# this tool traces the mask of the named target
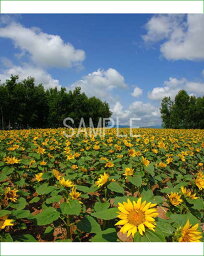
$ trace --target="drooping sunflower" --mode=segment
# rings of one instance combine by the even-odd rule
[[[62,186],[67,187],[71,187],[75,186],[73,182],[70,180],[65,180],[65,179],[63,176],[59,181]]]
[[[192,223],[191,225],[189,219],[184,226],[179,230],[180,234],[180,236],[178,240],[180,242],[200,242],[202,237],[202,233],[198,230],[198,224],[195,224],[193,227]]]
[[[54,176],[57,180],[60,180],[62,175],[61,174],[58,170],[54,169],[53,168],[52,172]]]
[[[197,199],[200,198],[196,196],[196,193],[193,194],[191,190],[186,188],[182,186],[181,188],[181,192],[187,197],[188,197],[192,199]]]
[[[4,195],[5,193],[5,200],[8,200],[9,202],[9,200],[13,202],[16,202],[17,200],[18,195],[17,194],[18,190],[14,189],[12,189],[9,187],[8,186],[5,190]]]
[[[7,226],[13,226],[14,225],[13,222],[15,220],[11,219],[8,219],[8,216],[2,216],[4,217],[0,217],[0,230],[5,228]]]
[[[181,200],[181,195],[177,194],[179,193],[172,192],[169,196],[168,194],[168,197],[170,201],[171,204],[175,206],[177,206],[183,202],[182,198]]]
[[[114,225],[119,225],[123,226],[120,230],[123,234],[127,233],[127,237],[128,236],[132,235],[133,237],[138,231],[142,236],[145,231],[145,228],[147,228],[154,231],[156,224],[155,218],[158,216],[157,210],[155,206],[157,205],[150,202],[142,201],[142,198],[140,198],[136,201],[130,201],[128,198],[127,202],[119,203],[118,206],[119,212],[118,218],[122,219],[120,220]]]
[[[5,163],[13,165],[11,164],[17,164],[21,161],[20,160],[14,157],[8,157],[4,158]]]
[[[96,182],[94,183],[99,187],[100,187],[104,185],[106,182],[107,184],[108,178],[109,180],[109,175],[108,174],[104,172],[104,174],[100,175],[100,176]]]

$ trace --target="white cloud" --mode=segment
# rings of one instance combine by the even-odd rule
[[[44,67],[70,67],[81,63],[85,58],[85,51],[76,49],[70,43],[66,43],[62,40],[60,36],[56,35],[49,34],[41,32],[39,28],[27,28],[18,23],[13,22],[4,27],[0,27],[0,37],[8,38],[14,41],[16,47],[20,49],[22,54],[28,53],[31,58],[33,62]]]
[[[51,75],[42,69],[37,67],[27,65],[19,66],[12,65],[11,67],[11,62],[9,68],[0,73],[0,77],[1,83],[3,83],[8,79],[9,79],[11,75],[17,75],[19,76],[19,80],[23,80],[27,78],[28,77],[34,77],[36,82],[36,84],[42,83],[45,88],[45,89],[58,87],[56,88],[60,89],[61,87],[59,80],[53,79]]]
[[[164,86],[162,87],[155,87],[150,93],[149,91],[148,97],[153,100],[160,100],[164,97],[166,96],[169,97],[174,98],[179,91],[181,90],[185,90],[191,95],[202,96],[204,93],[204,83],[200,82],[196,82],[188,81],[187,79],[183,78],[179,79],[170,77],[169,80],[165,81],[164,82]]]
[[[149,103],[145,103],[141,101],[136,101],[132,103],[131,103],[127,109],[124,109],[123,105],[119,102],[117,102],[111,110],[113,113],[112,118],[116,120],[116,118],[119,118],[119,124],[122,125],[130,125],[130,119],[133,118],[137,118],[140,120],[134,121],[133,120],[133,125],[136,126],[142,127],[147,126],[152,126],[159,125],[161,124],[161,120],[160,116],[159,107],[157,107]]]
[[[162,15],[154,16],[150,19],[146,25],[147,33],[143,38],[146,42],[158,42],[162,40],[160,50],[163,55],[166,59],[173,60],[203,60],[204,58],[204,22],[204,14],[190,14],[186,16],[180,15]]]
[[[135,87],[134,90],[131,95],[134,97],[140,97],[138,96],[142,95],[143,91],[141,88],[137,87]]]
[[[81,87],[81,90],[91,97],[94,96],[101,98],[103,100],[114,101],[113,98],[110,93],[113,89],[118,88],[124,88],[128,87],[123,76],[116,70],[112,68],[110,68],[106,70],[98,69],[97,71],[90,73],[81,80],[77,81],[73,84],[72,83],[71,88],[80,87]]]

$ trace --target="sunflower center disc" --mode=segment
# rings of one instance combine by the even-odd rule
[[[143,211],[139,210],[133,210],[129,213],[128,217],[129,223],[137,226],[144,222],[145,220],[145,216]]]

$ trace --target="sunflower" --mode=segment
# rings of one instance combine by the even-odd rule
[[[133,175],[134,171],[132,168],[127,168],[129,167],[125,168],[125,173],[122,175],[129,176]]]
[[[190,225],[189,219],[184,226],[179,230],[180,232],[180,236],[178,240],[180,242],[201,242],[202,234],[198,229],[198,224],[195,224],[194,227],[191,223]]]
[[[170,201],[171,204],[175,206],[177,206],[183,202],[182,198],[181,200],[181,195],[177,194],[179,193],[173,193],[173,192],[169,195],[168,196],[168,197]]]
[[[80,192],[77,192],[75,187],[73,187],[71,192],[69,194],[73,200],[75,200],[79,198],[81,194]]]
[[[13,190],[9,187],[8,186],[5,190],[5,199],[8,200],[13,201],[11,202],[16,202],[17,200],[18,195],[17,194],[18,190],[13,189]]]
[[[100,175],[100,176],[96,182],[94,183],[99,187],[100,187],[104,185],[106,182],[107,184],[108,178],[109,180],[109,175],[106,173],[102,174],[104,175]]]
[[[136,201],[131,202],[128,198],[127,202],[119,203],[118,204],[119,213],[118,218],[122,219],[118,221],[115,225],[121,225],[123,226],[120,230],[124,235],[126,232],[128,237],[132,234],[133,238],[136,232],[138,231],[142,236],[145,231],[145,227],[153,231],[156,225],[155,221],[155,217],[159,216],[158,215],[156,207],[155,209],[156,204],[148,203],[146,201],[142,202],[142,198],[139,198],[136,203]]]
[[[142,163],[146,166],[148,166],[150,163],[151,162],[142,156]]]
[[[43,173],[39,173],[35,175],[35,180],[39,182],[43,180],[42,175],[43,177]]]
[[[71,180],[65,180],[64,176],[63,179],[62,177],[59,181],[62,186],[67,187],[71,187],[75,186]]]
[[[155,209],[156,204],[152,204],[151,202],[147,203],[146,201],[142,202],[142,198],[140,198],[136,201],[132,201],[132,203],[128,198],[127,202],[119,203],[118,206],[119,212],[120,210],[118,217],[122,220],[120,220],[114,225],[120,225],[124,226],[119,230],[124,234],[127,233],[127,237],[128,236],[132,235],[133,237],[138,230],[141,236],[145,232],[145,228],[147,228],[153,231],[154,231],[155,225],[156,225],[155,221],[155,217],[159,216],[158,215],[156,207]]]
[[[196,193],[193,194],[191,190],[184,187],[181,187],[181,191],[185,196],[190,198],[193,199],[198,199],[198,196],[197,198]]]
[[[8,216],[2,216],[4,217],[0,217],[0,230],[5,228],[7,226],[13,226],[13,223],[11,223],[15,220],[11,219],[8,219]]]
[[[166,163],[160,162],[158,165],[158,167],[164,168],[168,165]]]
[[[114,163],[110,162],[107,162],[105,166],[106,167],[110,168],[113,167],[114,167]]]
[[[40,165],[44,166],[48,164],[46,163],[48,162],[42,161],[41,160]]]
[[[56,179],[59,180],[61,179],[61,174],[58,170],[54,169],[53,168],[52,172]]]
[[[7,157],[5,158],[4,159],[5,163],[10,164],[17,164],[21,161],[14,157]]]
[[[129,149],[128,151],[128,155],[132,157],[135,157],[136,154],[134,153],[136,153],[134,149]]]
[[[199,171],[195,180],[195,183],[196,185],[199,189],[200,190],[204,189],[204,175],[202,171],[200,171],[200,173]]]

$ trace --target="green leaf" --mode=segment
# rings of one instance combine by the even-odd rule
[[[70,201],[66,203],[62,203],[60,207],[60,208],[62,212],[62,214],[69,215],[77,215],[77,217],[80,213],[81,209],[81,205],[78,200],[73,200],[71,201]]]
[[[149,165],[145,167],[146,172],[150,174],[152,176],[154,176],[155,175],[154,166],[152,163],[150,164]]]
[[[102,202],[96,202],[94,206],[94,210],[97,211],[95,212],[105,210],[109,208],[110,207],[110,203],[108,202],[100,203]]]
[[[18,199],[17,202],[13,203],[10,203],[10,205],[11,207],[16,209],[19,210],[24,209],[27,204],[27,200],[26,202],[25,198],[22,197]]]
[[[49,226],[45,229],[44,234],[46,234],[50,233],[54,230],[53,227]]]
[[[59,202],[61,200],[62,196],[58,195],[57,196],[53,196],[53,197],[47,199],[46,202],[47,204],[51,204],[55,202]]]
[[[0,241],[3,242],[13,242],[13,239],[9,233],[4,233],[3,235],[3,232],[0,236]]]
[[[12,215],[16,217],[17,219],[26,218],[30,216],[30,211],[28,210],[14,210],[16,211],[12,211]]]
[[[152,191],[150,190],[144,191],[146,190],[144,190],[141,195],[141,196],[144,202],[144,200],[150,201],[149,200],[151,201],[152,200],[154,196]]]
[[[160,217],[157,222],[157,230],[160,230],[161,234],[165,235],[163,236],[168,236],[173,234],[175,230],[174,229],[169,221],[169,220],[160,219]]]
[[[4,210],[0,210],[0,217],[3,217],[10,214],[11,212],[12,211]]]
[[[41,185],[36,189],[36,192],[40,195],[48,194],[54,190],[55,190],[55,187],[53,186],[48,186],[48,184],[46,183]]]
[[[91,240],[93,242],[116,242],[117,240],[117,236],[116,229],[114,228],[109,228],[107,229],[97,233]]]
[[[15,237],[15,241],[24,242],[37,242],[37,241],[32,235],[28,234],[23,234],[25,235],[20,235]]]
[[[32,203],[37,203],[40,199],[40,197],[34,197],[33,199],[29,201],[30,205]]]
[[[203,199],[199,198],[201,199],[196,199],[192,201],[193,205],[193,208],[197,210],[203,210],[204,208],[204,203]]]
[[[134,237],[134,242],[165,242],[165,236],[164,238],[163,234],[159,233],[158,229],[157,231],[156,229],[155,232],[151,230],[147,229],[146,229],[142,237],[139,233],[139,232],[136,233]]]
[[[111,208],[109,209],[108,209],[96,212],[91,214],[93,216],[100,219],[107,220],[115,219],[117,217],[118,213],[117,214],[118,210],[117,208]]]
[[[109,189],[114,192],[120,193],[124,194],[124,189],[123,188],[119,183],[115,182],[111,182],[107,187]]]
[[[16,168],[12,167],[7,166],[2,169],[2,174],[5,175],[10,175],[15,169]]]
[[[60,215],[60,214],[56,209],[52,207],[49,207],[45,209],[40,213],[35,216],[35,217],[37,221],[37,224],[41,226],[42,225],[47,225],[52,223],[58,219]]]
[[[134,175],[133,177],[129,176],[128,179],[128,181],[134,185],[134,186],[139,187],[142,185],[142,177],[139,175]]]
[[[190,223],[194,225],[197,223],[199,223],[199,221],[195,216],[190,213],[186,213],[188,214],[170,214],[170,216],[169,216],[171,220],[171,221],[175,222],[178,226],[182,226],[186,224],[186,223],[189,218]]]
[[[23,187],[25,184],[25,179],[23,178],[16,182],[16,183],[19,187]]]
[[[96,220],[92,217],[90,216],[86,216],[86,217],[81,220],[81,221],[77,223],[77,228],[87,233],[96,233],[101,232],[101,230],[100,226]]]
[[[85,193],[90,193],[94,192],[98,190],[98,187],[94,186],[92,186],[90,187],[77,185],[77,190]]]

